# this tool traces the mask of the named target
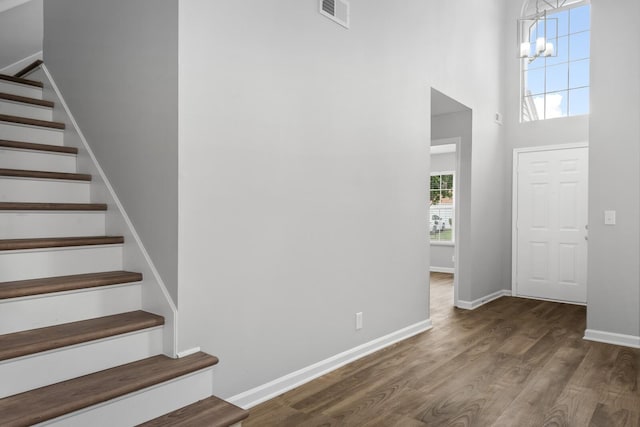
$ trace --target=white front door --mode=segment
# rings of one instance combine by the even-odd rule
[[[515,243],[514,263],[516,295],[580,303],[586,303],[587,245],[588,151],[587,147],[578,147],[540,151],[518,152],[514,157],[515,179],[514,187]]]

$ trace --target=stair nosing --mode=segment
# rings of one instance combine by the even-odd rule
[[[23,331],[0,335],[0,361],[3,361],[86,343],[164,325],[164,319],[160,316],[140,310],[130,312],[50,326]],[[107,323],[115,321],[119,323],[112,327]],[[26,342],[20,343],[21,338]]]
[[[105,212],[108,208],[107,204],[101,203],[60,203],[38,202],[0,202],[0,211],[57,211],[80,212]]]
[[[18,95],[8,93],[4,92],[0,92],[0,100],[22,103],[23,104],[28,104],[34,106],[42,107],[51,109],[54,108],[54,102],[35,98]]]
[[[0,139],[0,148],[8,148],[30,150],[40,151],[51,152],[76,155],[78,154],[78,148],[74,147],[62,146],[47,144],[32,143],[28,142],[8,140]]]
[[[138,425],[135,427],[186,427],[194,425],[203,425],[221,427],[233,426],[249,417],[249,411],[243,409],[231,403],[212,395],[210,397],[203,399],[170,412]],[[225,407],[228,411],[232,411],[232,413],[227,412],[223,418],[220,417],[221,406]],[[211,418],[215,416],[215,421]],[[180,419],[181,414],[184,418]],[[214,422],[213,426],[210,422]],[[195,413],[191,414],[192,410]]]
[[[35,119],[24,117],[4,114],[0,114],[0,121],[6,122],[8,123],[22,125],[33,126],[55,130],[60,131],[64,130],[66,127],[65,123],[43,120]]]
[[[5,426],[18,426],[35,424],[56,418],[89,407],[196,372],[208,369],[219,361],[216,357],[201,352],[179,359],[171,359],[163,354],[90,374],[8,397],[0,400],[0,413],[6,414],[3,420]],[[97,391],[93,382],[103,383],[103,389]],[[125,376],[129,381],[116,381]],[[21,413],[16,416],[17,409],[22,409]],[[8,415],[14,412],[14,416],[11,420]],[[156,363],[160,366],[147,366]],[[25,403],[22,399],[30,399]],[[152,375],[147,371],[152,371]]]
[[[55,248],[104,245],[117,244],[124,244],[124,236],[84,236],[82,237],[62,237],[15,239],[6,239],[0,240],[0,252],[6,251]]]
[[[18,178],[49,179],[53,179],[71,181],[80,181],[87,182],[92,180],[92,176],[88,174],[63,172],[44,171],[17,169],[0,168],[0,176]]]
[[[37,60],[28,65],[13,75],[13,77],[21,78],[25,78],[21,76],[23,76],[28,74],[35,70],[37,68],[44,63],[42,59],[37,59]]]
[[[4,80],[13,83],[39,88],[39,89],[43,89],[44,85],[42,82],[23,78],[19,77],[12,76],[4,74],[0,74],[0,80]]]
[[[0,282],[0,300],[7,300],[17,298],[79,290],[84,289],[99,288],[108,286],[139,283],[144,279],[141,273],[126,271],[108,271],[110,272],[90,273],[33,279],[11,281],[7,282]]]

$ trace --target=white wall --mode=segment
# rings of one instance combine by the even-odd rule
[[[453,244],[445,244],[431,243],[430,248],[430,265],[431,269],[454,269],[454,262],[452,258],[454,255],[455,249]],[[454,172],[457,181],[457,156],[455,152],[453,153],[447,153],[431,154],[431,172]],[[432,130],[433,128],[433,119],[432,121]]]
[[[637,23],[640,18],[640,3],[636,0],[592,0],[592,25],[591,104],[590,137],[589,250],[587,327],[594,330],[640,337],[640,97],[640,62],[637,55],[627,54],[637,50],[640,33]],[[617,226],[603,225],[603,211],[617,210]]]
[[[502,62],[498,51],[485,48],[500,43],[504,19],[502,2],[430,2],[410,0],[395,8],[383,1],[353,0],[351,4],[352,27],[348,31],[318,14],[317,0],[211,2],[199,0],[180,2],[180,233],[179,286],[181,350],[198,346],[221,357],[214,384],[216,394],[231,396],[378,337],[428,318],[428,201],[430,89],[432,85],[474,109],[473,181],[478,193],[470,209],[485,222],[489,203],[482,193],[505,178],[501,128],[493,122],[493,113],[501,109]],[[466,293],[481,296],[503,288],[504,257],[501,248],[485,250],[504,222],[500,213],[493,215],[491,228],[471,230],[474,284]],[[364,330],[354,331],[354,313],[364,311]]]
[[[178,0],[101,1],[97,0],[46,0],[44,7],[45,61],[88,142],[110,181],[173,298],[177,303],[178,163],[178,83],[177,70]]]
[[[5,4],[0,2],[0,39],[1,43],[0,56],[0,69],[7,67],[23,59],[42,51],[43,47],[43,0],[33,0],[5,10],[4,7],[12,6],[16,3],[11,3]]]

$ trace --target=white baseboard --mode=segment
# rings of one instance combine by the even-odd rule
[[[467,301],[459,300],[457,306],[457,307],[462,309],[473,310],[481,306],[499,298],[505,296],[512,296],[512,290],[501,290],[472,301]]]
[[[365,356],[398,342],[428,330],[433,326],[431,320],[427,319],[361,345],[276,379],[267,383],[226,399],[230,402],[244,409],[248,409],[319,377]]]
[[[587,329],[585,332],[584,339],[586,340],[629,347],[636,348],[640,348],[640,336],[635,336],[615,333],[597,330]]]
[[[4,67],[0,69],[0,74],[5,74],[12,75],[16,73],[28,65],[35,61],[39,59],[43,59],[43,52],[39,51],[29,56],[14,63]]]
[[[430,272],[445,273],[453,274],[455,273],[455,269],[454,268],[444,267],[435,267],[431,266],[430,268]]]
[[[201,351],[200,347],[196,347],[182,351],[177,352],[177,356],[178,358],[182,358],[196,353]]]

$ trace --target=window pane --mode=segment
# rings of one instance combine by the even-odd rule
[[[552,15],[548,15],[546,22],[546,36],[547,40],[555,39],[557,35],[558,24],[558,20],[556,17],[552,17]]]
[[[524,77],[525,83],[524,85],[525,95],[534,95],[544,93],[544,89],[545,69],[543,68],[526,71]]]
[[[582,61],[573,62],[569,63],[569,88],[577,88],[582,87],[589,86],[589,60],[580,60]]]
[[[544,58],[538,57],[540,58],[534,58],[532,62],[526,61],[525,63],[526,65],[524,69],[527,70],[532,70],[544,68],[545,64]],[[535,54],[535,46],[532,46],[532,55]]]
[[[437,207],[431,207],[430,212],[429,233],[432,241],[452,241],[453,215],[453,204],[444,204]]]
[[[430,181],[430,189],[432,190],[436,189],[439,190],[440,188],[440,176],[438,175],[434,175],[436,176],[431,176]]]
[[[431,190],[430,195],[430,204],[433,208],[433,206],[437,206],[440,202],[441,198],[441,195],[440,190]]]
[[[557,46],[554,46],[556,51],[557,57],[546,57],[546,66],[553,65],[565,62],[568,62],[569,58],[569,40],[567,35],[563,37],[559,37],[557,41]]]
[[[566,117],[568,114],[567,103],[568,97],[566,91],[561,91],[563,92],[549,93],[545,95],[545,117],[546,119],[562,117]]]
[[[570,60],[575,60],[589,58],[590,54],[590,31],[580,33],[571,35],[569,40],[570,48]]]
[[[441,182],[442,180],[442,188],[450,190],[453,189],[453,175],[442,175]]]
[[[569,11],[566,10],[561,12],[547,15],[550,17],[557,18],[558,20],[558,36],[566,36],[569,32]]]
[[[522,108],[522,121],[525,122],[538,120],[544,118],[542,113],[544,104],[544,95],[539,95],[537,96],[527,96],[523,97]],[[541,108],[537,107],[542,104]]]
[[[574,8],[570,10],[570,33],[574,33],[582,31],[589,30],[590,26],[590,5],[586,5],[580,7]]]
[[[546,72],[546,92],[553,92],[562,90],[566,90],[568,87],[568,64],[566,63],[547,67]]]
[[[569,91],[569,115],[580,115],[589,113],[589,88],[583,88],[581,89],[575,89]]]

